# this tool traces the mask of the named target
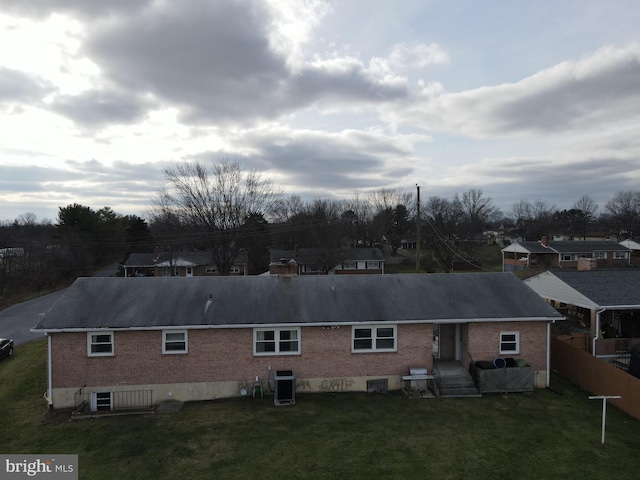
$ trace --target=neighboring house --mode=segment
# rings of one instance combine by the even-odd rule
[[[535,371],[535,383],[539,388],[548,385],[550,322],[564,318],[514,275],[507,273],[464,274],[269,276],[165,278],[79,278],[33,330],[48,336],[48,397],[53,408],[74,407],[79,396],[88,396],[92,409],[111,408],[123,392],[151,392],[155,403],[168,398],[186,401],[238,396],[258,377],[270,386],[276,371],[292,371],[298,391],[366,391],[369,380],[388,382],[388,389],[401,389],[403,377],[415,366],[432,370],[435,360],[458,360],[466,369],[471,361],[510,357],[523,358]]]
[[[620,242],[620,244],[628,248],[631,252],[630,256],[632,257],[630,261],[632,265],[640,265],[640,243],[629,239]]]
[[[377,248],[344,248],[336,251],[319,248],[301,248],[297,247],[292,250],[272,249],[270,253],[270,263],[287,263],[293,260],[298,267],[297,274],[302,275],[337,274],[384,274],[385,255]]]
[[[514,243],[502,249],[503,263],[503,271],[512,271],[533,268],[545,269],[557,267],[562,268],[577,269],[581,259],[592,259],[592,262],[582,262],[590,268],[599,268],[626,267],[630,266],[630,249],[616,242],[608,240],[598,241],[549,241],[548,237],[542,237],[541,241]]]
[[[203,276],[218,276],[219,273],[210,253],[199,251],[186,251],[188,252],[160,253],[132,253],[123,265],[124,277],[141,276],[175,276],[180,277]],[[230,271],[231,275],[247,275],[247,256],[245,252],[241,252],[232,266]]]
[[[570,328],[569,333],[588,332],[589,340],[587,348],[593,355],[602,356],[616,355],[616,350],[627,350],[636,343],[640,343],[640,270],[617,270],[575,271],[552,270],[539,274],[524,280],[528,286],[566,315]]]

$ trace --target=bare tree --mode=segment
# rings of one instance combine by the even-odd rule
[[[577,211],[578,223],[581,230],[583,240],[585,240],[587,229],[589,225],[596,219],[596,215],[598,208],[598,206],[592,198],[588,195],[584,195],[574,204],[573,209]]]
[[[407,208],[410,215],[414,215],[414,193],[397,188],[384,188],[370,193],[369,192],[368,199],[375,215],[388,209],[394,209],[398,205],[403,205]]]
[[[346,235],[349,239],[352,246],[356,247],[360,245],[373,245],[373,240],[371,232],[373,214],[372,213],[372,204],[365,198],[357,194],[345,201],[345,211],[343,214],[343,220],[345,224]]]
[[[605,212],[603,220],[608,224],[616,237],[620,241],[627,238],[635,238],[640,232],[640,191],[622,191],[615,194],[613,198],[605,204]]]
[[[237,162],[223,161],[206,166],[198,162],[181,163],[172,168],[165,170],[165,189],[160,193],[164,198],[156,204],[162,207],[154,212],[154,218],[162,218],[168,216],[178,219],[185,233],[194,235],[194,244],[209,251],[212,256],[212,261],[222,275],[228,275],[241,247],[241,228],[250,214],[263,214],[269,212],[282,195],[269,180],[264,179],[254,171],[244,172]]]
[[[446,273],[451,271],[453,259],[457,256],[456,247],[458,239],[459,225],[461,218],[461,213],[458,202],[452,201],[441,197],[433,196],[428,199],[426,206],[426,210],[424,217],[428,226],[425,230],[425,236],[431,250],[434,259]]]
[[[539,199],[532,203],[526,200],[521,200],[513,205],[511,215],[512,220],[516,226],[516,230],[520,236],[527,240],[538,240],[544,235],[548,235],[553,223],[554,215],[558,207]]]

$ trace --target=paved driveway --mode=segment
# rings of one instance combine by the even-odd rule
[[[31,333],[30,329],[36,325],[53,305],[64,293],[66,289],[17,304],[0,311],[0,338],[10,338],[14,339],[14,344],[18,345],[30,342],[44,337],[43,333]],[[95,276],[115,276],[117,272],[117,267],[113,267],[100,272]]]

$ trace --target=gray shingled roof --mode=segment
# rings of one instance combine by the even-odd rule
[[[575,271],[554,270],[550,273],[600,306],[631,306],[640,305],[640,270],[609,270]]]
[[[318,248],[299,248],[296,250],[270,249],[270,262],[278,262],[282,259],[290,260],[293,259],[300,264],[314,264],[318,262],[318,257],[322,255],[323,250]],[[343,260],[357,260],[384,261],[384,256],[379,248],[342,248],[339,253],[339,257]]]
[[[510,273],[476,273],[472,274],[293,276],[206,277],[110,278],[79,278],[50,310],[36,328],[40,330],[113,328],[144,328],[170,326],[232,326],[270,324],[322,324],[382,321],[396,322],[431,321],[517,320],[561,318],[559,314],[519,279]],[[210,295],[213,303],[205,309]]]
[[[154,267],[155,258],[156,256],[152,253],[131,253],[123,265],[125,267]]]
[[[589,253],[597,251],[604,251],[608,252],[617,251],[629,251],[628,248],[616,242],[609,240],[604,240],[600,241],[550,241],[547,248],[539,241],[533,241],[517,242],[517,244],[532,253],[540,254],[577,253]],[[509,251],[509,247],[505,247],[504,251]]]

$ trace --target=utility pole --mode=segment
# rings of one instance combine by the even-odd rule
[[[420,209],[420,187],[416,183],[417,193],[417,215],[416,226],[417,224],[416,231],[416,273],[419,273],[420,269],[420,245],[421,241],[420,236],[420,226],[421,222]]]

